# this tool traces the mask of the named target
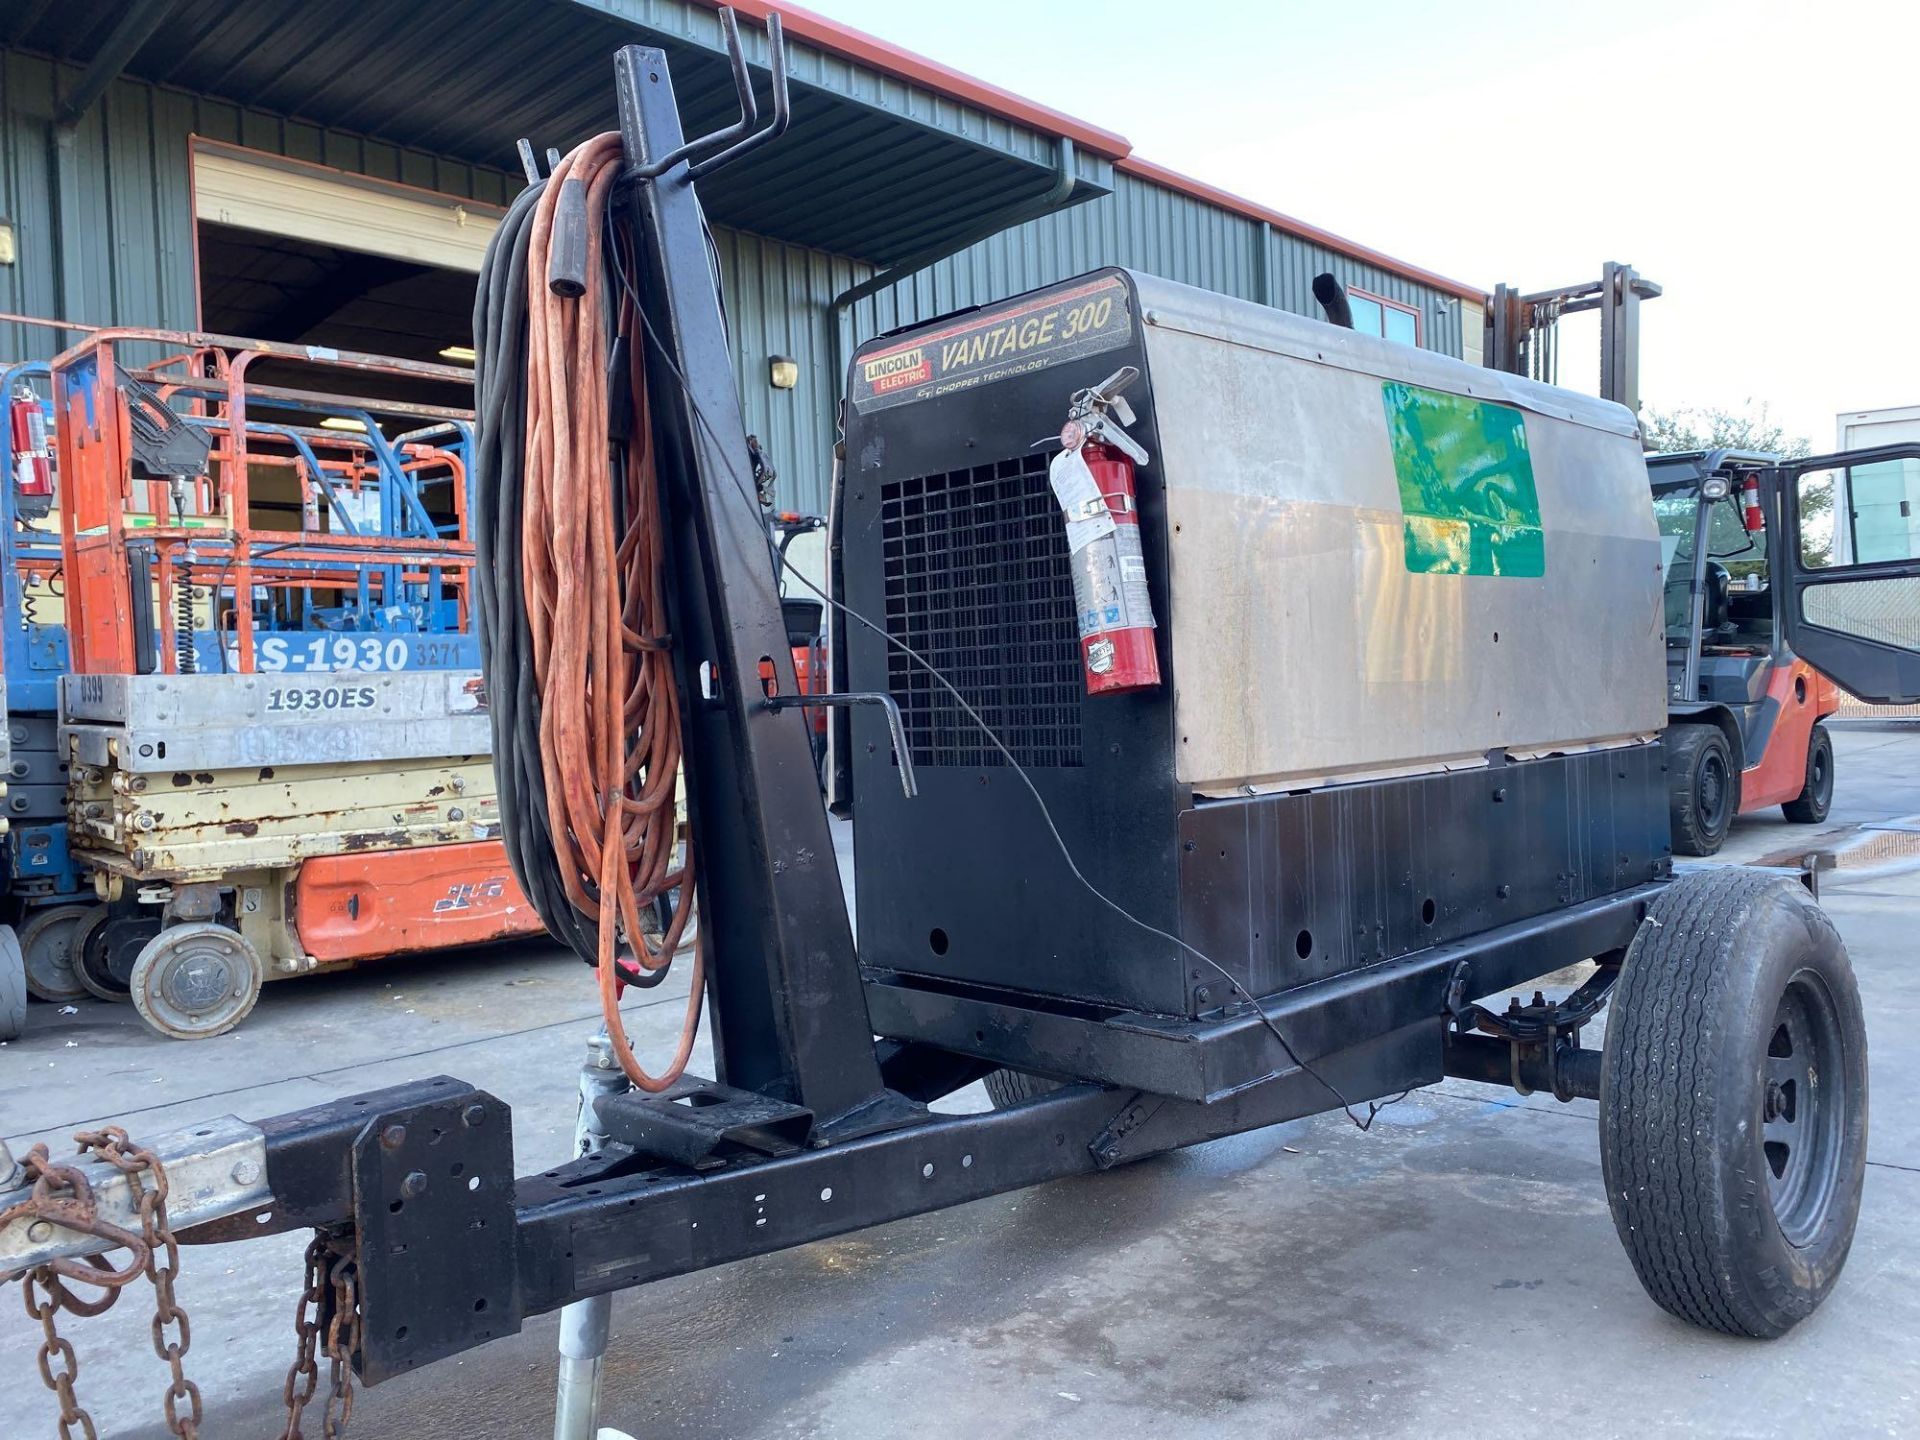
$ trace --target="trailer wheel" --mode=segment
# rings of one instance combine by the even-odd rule
[[[1665,734],[1673,850],[1688,856],[1708,856],[1718,851],[1725,840],[1738,804],[1739,779],[1726,738],[1717,725],[1690,723],[1670,726]]]
[[[45,1002],[66,1003],[89,994],[77,971],[79,928],[90,916],[105,913],[96,905],[66,905],[34,911],[18,933],[30,993]]]
[[[1781,806],[1787,821],[1802,824],[1816,824],[1824,821],[1829,814],[1834,788],[1834,762],[1831,738],[1824,724],[1815,723],[1809,737],[1804,786],[1801,795]]]
[[[1060,1082],[1024,1072],[1002,1068],[989,1073],[982,1081],[995,1109],[1004,1110],[1060,1088]]]
[[[1671,1314],[1708,1329],[1762,1338],[1778,1336],[1811,1313],[1833,1286],[1846,1260],[1858,1216],[1867,1136],[1866,1039],[1861,1005],[1846,950],[1828,918],[1793,879],[1729,867],[1682,877],[1657,899],[1628,952],[1609,1016],[1601,1076],[1600,1127],[1602,1168],[1616,1229],[1647,1293]]]
[[[11,926],[0,925],[0,1042],[17,1038],[23,1033],[27,1011],[28,989],[23,951],[16,933]]]
[[[264,979],[264,966],[255,948],[239,933],[213,922],[192,922],[167,928],[148,941],[133,964],[130,986],[133,1002],[143,1020],[158,1033],[174,1039],[202,1039],[222,1034],[236,1025],[254,1008]]]

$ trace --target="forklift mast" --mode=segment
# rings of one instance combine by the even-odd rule
[[[1639,413],[1639,310],[1641,301],[1660,297],[1662,288],[1625,264],[1609,261],[1604,264],[1600,280],[1528,293],[1504,283],[1497,285],[1486,315],[1484,364],[1489,368],[1557,385],[1559,354],[1557,323],[1566,315],[1598,311],[1601,323],[1599,396]]]

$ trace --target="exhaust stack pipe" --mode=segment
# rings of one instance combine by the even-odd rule
[[[1348,329],[1354,328],[1351,310],[1345,288],[1332,273],[1322,273],[1314,278],[1312,285],[1313,294],[1321,307],[1329,323]]]

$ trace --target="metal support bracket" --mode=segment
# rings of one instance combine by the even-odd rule
[[[776,696],[798,692],[760,510],[749,489],[752,466],[694,178],[774,137],[787,106],[783,48],[770,22],[776,121],[692,168],[672,158],[687,152],[667,58],[659,49],[629,45],[616,57],[616,91],[626,165],[637,174],[659,166],[654,178],[625,188],[619,219],[637,240],[646,371],[661,469],[667,546],[675,558],[666,599],[680,684],[688,817],[701,845],[700,897],[716,1070],[724,1083],[807,1109],[824,1129],[839,1135],[900,1108],[883,1090],[832,842],[814,775],[810,741],[801,728],[767,713],[759,678],[763,661],[772,667]]]
[[[723,1164],[730,1154],[747,1151],[771,1157],[791,1154],[807,1143],[813,1128],[813,1113],[803,1107],[693,1076],[685,1076],[659,1093],[627,1092],[600,1097],[594,1111],[609,1137],[632,1148],[638,1154],[700,1168]]]
[[[820,706],[849,708],[856,705],[871,704],[880,706],[884,712],[904,794],[908,798],[917,797],[917,782],[898,704],[893,696],[884,692],[840,692],[820,695],[779,695],[767,697],[763,707],[772,711]]]
[[[1104,1170],[1118,1164],[1123,1157],[1125,1142],[1138,1130],[1167,1102],[1164,1098],[1135,1091],[1105,1128],[1090,1144],[1089,1150],[1097,1166]]]
[[[1515,996],[1504,1013],[1463,1000],[1467,975],[1458,967],[1450,982],[1446,1008],[1452,1023],[1447,1038],[1448,1073],[1491,1083],[1504,1083],[1523,1096],[1545,1089],[1564,1103],[1579,1097],[1597,1097],[1600,1053],[1581,1048],[1580,1031],[1603,1009],[1622,971],[1617,959],[1601,965],[1580,987],[1562,1000],[1549,1001],[1538,990],[1528,1005]],[[1505,1043],[1504,1064],[1496,1064],[1488,1048]],[[1494,1038],[1488,1042],[1471,1033],[1476,1030]]]
[[[371,1385],[469,1348],[477,1342],[517,1332],[521,1319],[517,1266],[510,1108],[484,1091],[461,1087],[421,1103],[372,1114],[353,1143],[352,1158],[353,1223],[358,1253],[362,1318],[359,1374]]]

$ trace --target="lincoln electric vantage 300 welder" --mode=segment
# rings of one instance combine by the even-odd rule
[[[1667,826],[1661,551],[1632,411],[1327,324],[1122,271],[1104,271],[868,342],[853,355],[830,541],[836,694],[801,692],[783,621],[697,185],[777,139],[790,115],[778,19],[765,37],[774,113],[763,124],[733,16],[723,11],[741,118],[687,141],[663,50],[629,46],[616,59],[620,125],[530,176],[492,242],[476,302],[476,563],[501,826],[517,879],[546,922],[593,967],[605,1025],[581,1073],[575,1160],[516,1178],[510,1108],[476,1084],[442,1075],[258,1121],[210,1125],[66,1170],[40,1155],[0,1205],[0,1263],[48,1286],[53,1262],[100,1248],[60,1207],[86,1182],[100,1220],[128,1226],[153,1167],[207,1177],[169,1201],[173,1230],[213,1239],[312,1228],[292,1429],[326,1338],[336,1383],[386,1380],[562,1311],[558,1437],[591,1437],[614,1291],[1327,1110],[1367,1125],[1378,1105],[1448,1075],[1597,1102],[1603,1180],[1617,1229],[1649,1294],[1679,1317],[1724,1332],[1776,1337],[1814,1310],[1839,1277],[1858,1216],[1868,1106],[1862,1009],[1841,940],[1796,874],[1727,868],[1676,874]],[[1789,483],[1767,534],[1780,581],[1833,592],[1782,617],[1797,650],[1920,566],[1804,565]],[[699,897],[680,1038],[659,1056],[634,1053],[620,996],[668,975],[684,910],[656,937],[640,923],[653,901]],[[807,707],[847,717],[832,758],[852,779],[858,949],[817,784]],[[1920,697],[1920,649],[1880,631],[1876,695]],[[671,777],[685,766],[688,852],[677,846]],[[996,1107],[932,1106],[984,1078]],[[690,1073],[704,1018],[716,1074]]]

